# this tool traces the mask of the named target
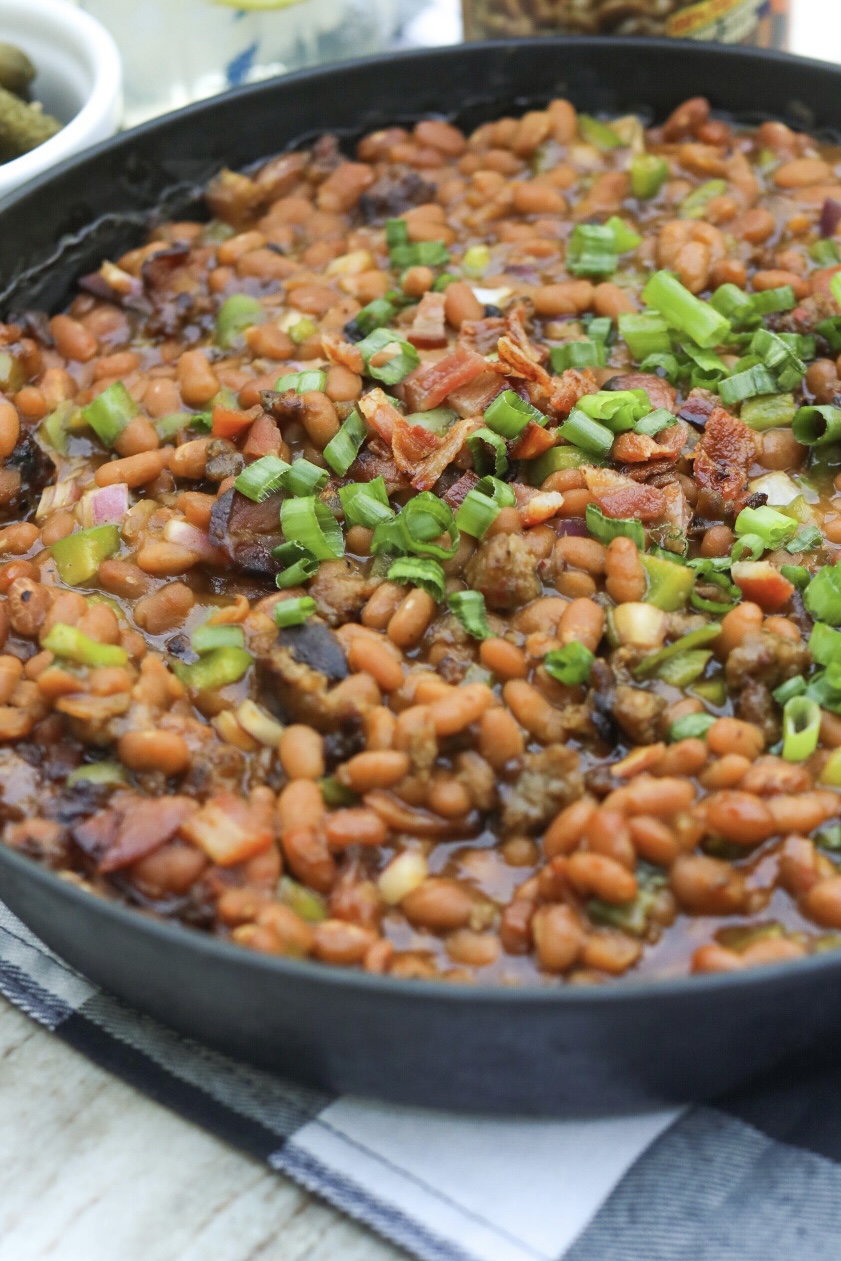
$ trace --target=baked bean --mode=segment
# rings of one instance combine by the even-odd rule
[[[619,536],[612,540],[607,549],[605,563],[606,581],[605,586],[608,593],[616,603],[643,600],[647,587],[647,580],[636,545],[632,540],[623,536]]]
[[[810,292],[810,285],[808,281],[794,273],[779,269],[768,269],[755,272],[752,278],[752,284],[755,291],[760,292],[785,286],[790,286],[794,291],[795,297],[799,300],[808,296]]]
[[[387,624],[387,635],[397,647],[405,650],[414,647],[422,638],[434,616],[437,608],[435,600],[426,592],[419,588],[414,588],[403,598]]]
[[[435,701],[429,706],[429,717],[436,736],[449,736],[464,730],[478,720],[493,701],[493,694],[485,684],[474,684],[461,687],[451,695]]]
[[[534,292],[533,299],[535,313],[544,318],[553,318],[566,315],[579,315],[593,308],[595,290],[591,282],[586,280],[576,280],[541,286]]]
[[[817,184],[831,183],[833,176],[833,172],[829,164],[819,159],[811,158],[798,158],[784,163],[777,167],[773,174],[773,178],[778,187],[785,189],[795,189]]]
[[[805,916],[826,927],[841,928],[841,876],[834,875],[818,881],[805,894],[799,903]]]
[[[594,896],[608,902],[618,904],[630,901],[636,897],[638,889],[636,877],[615,859],[599,854],[579,851],[571,854],[566,861],[566,872],[572,886],[584,896]]]
[[[97,340],[84,325],[67,315],[55,315],[49,322],[50,331],[60,354],[68,359],[86,363],[97,355],[98,348]]]
[[[176,370],[177,379],[181,397],[186,406],[200,408],[206,406],[220,389],[220,383],[207,358],[200,349],[184,351],[178,359]]]
[[[284,729],[279,744],[279,753],[281,764],[287,776],[292,780],[318,780],[325,774],[325,766],[322,736],[311,727],[301,724],[292,724]]]
[[[729,753],[711,763],[699,776],[700,781],[705,788],[712,790],[736,787],[742,780],[750,768],[750,760],[742,755],[735,753]]]
[[[479,321],[483,316],[483,309],[482,305],[475,296],[472,289],[468,283],[463,281],[456,281],[446,287],[445,294],[445,316],[448,323],[455,328],[460,328],[465,321]]]
[[[759,461],[765,468],[777,470],[798,468],[802,465],[806,455],[806,448],[796,441],[792,432],[786,429],[768,430],[763,434]],[[841,390],[841,384],[837,387]]]
[[[521,730],[514,718],[502,708],[486,709],[479,721],[478,750],[488,763],[499,772],[507,765],[520,759],[524,751],[525,743]]]
[[[528,672],[528,665],[524,654],[520,648],[505,639],[494,637],[481,642],[480,649],[480,660],[485,667],[501,679],[524,678]]]
[[[19,439],[20,433],[20,422],[17,410],[10,402],[0,401],[0,459],[7,459],[12,453]]]
[[[470,921],[476,900],[465,886],[452,878],[432,876],[428,878],[409,892],[403,899],[401,907],[411,923],[418,927],[427,929],[433,932],[450,932],[467,926]]]
[[[581,642],[590,652],[595,652],[604,632],[605,619],[604,610],[591,599],[575,599],[565,608],[558,624],[558,638],[563,645],[573,642]]]
[[[708,827],[711,833],[735,844],[753,845],[768,838],[777,830],[774,819],[767,804],[751,794],[736,790],[724,790],[710,796],[705,803],[705,814]]]
[[[134,619],[138,626],[152,635],[159,635],[183,623],[195,602],[194,592],[183,583],[175,582],[169,584],[139,599],[134,609]]]
[[[501,947],[499,938],[490,933],[480,933],[467,928],[454,930],[446,939],[445,946],[448,956],[455,962],[470,967],[483,967],[490,966],[496,962],[499,956]]]
[[[383,692],[391,692],[402,685],[404,678],[402,658],[398,650],[380,636],[375,639],[360,635],[352,641],[348,649],[348,663],[354,671],[367,671],[375,680]]]
[[[114,442],[114,448],[120,456],[129,457],[140,453],[157,449],[160,444],[157,432],[149,420],[142,416],[135,416],[126,426]]]
[[[690,914],[702,915],[706,914],[719,915],[736,914],[743,910],[747,895],[743,873],[722,860],[699,854],[682,854],[677,857],[670,870],[670,886],[681,907]]]
[[[567,971],[578,959],[584,944],[584,933],[580,922],[570,907],[561,905],[551,905],[538,908],[531,921],[531,928],[540,965],[544,970],[557,973]]]
[[[331,848],[340,850],[352,845],[375,846],[383,845],[387,839],[388,829],[382,819],[372,810],[362,807],[350,807],[337,810],[327,816],[324,826],[325,837]]]
[[[172,731],[150,730],[125,733],[118,741],[118,753],[121,761],[132,770],[140,773],[158,771],[169,777],[180,774],[188,768],[192,760],[189,748],[183,737]]]
[[[758,633],[762,628],[763,612],[759,605],[744,600],[724,616],[721,623],[721,632],[716,642],[716,651],[725,658],[744,641],[747,636]]]
[[[759,728],[750,723],[734,718],[724,717],[716,720],[706,733],[707,744],[712,752],[720,756],[737,753],[751,761],[758,757],[764,746],[764,738]]]
[[[168,463],[170,452],[165,449],[160,450],[148,450],[122,459],[114,460],[101,465],[97,470],[95,476],[96,484],[101,487],[124,483],[132,489],[142,486],[150,482],[161,473]]]
[[[390,788],[409,773],[410,763],[407,753],[389,750],[371,751],[358,754],[347,761],[338,771],[338,777],[340,781],[355,792],[362,794],[376,788]]]
[[[632,845],[629,826],[624,816],[620,812],[603,809],[598,809],[589,816],[584,832],[588,849],[593,852],[610,858],[632,871],[635,866],[635,853]]]
[[[555,708],[531,683],[521,679],[514,679],[506,683],[503,688],[503,698],[517,722],[542,744],[551,744],[562,740],[564,731],[563,720],[563,713]]]
[[[22,523],[8,526],[0,530],[0,553],[10,553],[14,555],[24,555],[32,549],[40,537],[40,529],[32,523]]]
[[[630,294],[618,285],[611,282],[603,282],[595,287],[593,294],[593,308],[596,315],[617,320],[620,314],[636,312],[637,306]]]
[[[555,555],[565,564],[584,570],[593,575],[605,574],[609,549],[594,539],[582,538],[571,536],[563,536],[557,539],[554,548]]]

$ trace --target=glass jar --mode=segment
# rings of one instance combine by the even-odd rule
[[[498,38],[557,34],[666,36],[733,43],[744,43],[766,48],[785,48],[788,35],[789,0],[463,0],[465,35],[468,39]]]
[[[96,16],[109,30],[119,46],[124,63],[125,123],[129,125],[232,87],[312,65],[374,53],[387,47],[396,27],[396,0],[82,0],[81,6]]]

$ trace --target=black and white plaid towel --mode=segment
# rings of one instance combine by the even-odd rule
[[[665,1110],[629,1118],[570,1122],[460,1117],[329,1096],[288,1084],[194,1044],[108,997],[58,959],[0,903],[0,992],[66,1043],[178,1113],[290,1177],[425,1261],[754,1261],[838,1261],[841,1256],[841,1070],[789,1088],[731,1100],[723,1106]]]

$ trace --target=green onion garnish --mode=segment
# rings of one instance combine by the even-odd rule
[[[751,296],[732,283],[726,283],[715,290],[710,299],[711,305],[723,316],[734,325],[740,325],[755,318],[755,311]]]
[[[578,116],[578,125],[581,136],[586,142],[599,149],[606,150],[618,147],[622,147],[625,143],[615,130],[607,124],[589,115],[581,113]]]
[[[423,590],[438,602],[443,600],[445,592],[445,577],[444,570],[438,562],[429,558],[404,557],[396,559],[391,565],[387,575],[388,581],[400,584],[410,584]]]
[[[656,672],[665,661],[687,651],[705,647],[718,638],[721,628],[720,623],[708,623],[708,624],[688,633],[672,643],[647,656],[632,669],[633,674],[638,678],[648,677]]]
[[[452,511],[448,505],[431,492],[425,490],[408,501],[396,517],[380,523],[375,529],[371,545],[372,554],[391,551],[406,555],[428,556],[442,561],[452,558],[458,546],[460,536]],[[446,532],[450,540],[450,547],[442,546],[434,541]]]
[[[309,370],[296,373],[287,374],[280,377],[275,384],[275,390],[281,392],[294,391],[301,394],[311,391],[323,391],[326,384],[326,372],[319,370]]]
[[[280,590],[302,585],[314,576],[319,566],[319,561],[306,547],[299,543],[290,540],[273,549],[272,555],[285,567],[276,577],[276,585]]]
[[[679,217],[683,219],[698,219],[702,218],[708,203],[714,198],[726,193],[728,186],[724,179],[711,179],[695,188],[683,201],[679,208]]]
[[[357,347],[362,354],[367,375],[386,384],[395,384],[400,381],[419,365],[420,358],[416,348],[390,329],[377,328],[361,341],[357,343]],[[386,350],[391,352],[384,362],[371,363],[374,358],[378,360]]]
[[[658,310],[669,325],[688,336],[701,348],[712,348],[719,344],[731,329],[730,322],[711,305],[700,300],[687,290],[677,278],[667,271],[661,270],[652,276],[643,290],[643,298],[647,305]]]
[[[601,509],[591,502],[586,508],[586,525],[590,534],[603,544],[608,544],[615,538],[621,536],[631,538],[641,552],[644,548],[645,542],[644,529],[640,521],[629,519],[616,519],[606,516]]]
[[[758,535],[766,548],[773,549],[781,546],[797,533],[797,522],[772,508],[765,506],[757,508],[745,508],[737,516],[734,527],[737,536]]]
[[[285,540],[298,543],[319,560],[337,559],[344,554],[344,542],[340,526],[328,508],[312,495],[298,498],[288,498],[281,504],[280,519]]]
[[[318,325],[311,318],[304,316],[287,330],[291,339],[296,345],[300,344],[316,334],[318,331]]]
[[[816,240],[810,247],[809,252],[811,259],[823,267],[831,267],[837,265],[841,260],[835,241],[830,238]]]
[[[506,439],[514,439],[522,432],[530,421],[545,427],[547,417],[527,401],[522,399],[512,390],[508,389],[495,398],[484,413],[485,425]]]
[[[753,429],[759,432],[772,428],[790,425],[797,411],[794,397],[791,393],[759,395],[745,400],[740,412],[740,418]]]
[[[799,590],[803,592],[808,585],[812,577],[811,571],[804,566],[790,565],[781,565],[780,570],[781,574]]]
[[[790,554],[815,550],[823,544],[824,538],[819,528],[814,525],[806,525],[798,531],[796,535],[786,544],[786,549]]]
[[[584,316],[587,335],[593,340],[600,341],[605,345],[609,344],[614,340],[613,327],[613,322],[611,318],[606,316],[585,318]]]
[[[85,423],[91,427],[104,445],[110,448],[132,419],[140,410],[121,381],[116,381],[109,386],[80,412]]]
[[[245,638],[243,628],[236,624],[210,624],[206,622],[196,627],[191,637],[191,646],[194,652],[200,655],[219,648],[234,647],[245,648]]]
[[[805,445],[818,446],[838,443],[841,439],[841,409],[830,405],[801,407],[795,414],[792,424],[792,432],[797,441]]]
[[[631,191],[634,197],[640,200],[650,199],[657,195],[669,174],[669,165],[665,158],[650,154],[643,154],[632,157],[630,168]]]
[[[328,465],[340,476],[344,476],[354,461],[368,433],[364,419],[358,411],[354,410],[348,416],[337,433],[324,447],[323,456]]]
[[[841,626],[841,567],[837,564],[823,567],[812,577],[804,593],[804,602],[807,610],[815,620],[834,626]]]
[[[718,388],[723,403],[727,406],[755,397],[773,393],[777,387],[776,377],[760,363],[720,381]]]
[[[672,724],[669,733],[670,742],[676,742],[692,738],[703,738],[715,721],[714,717],[707,713],[693,713],[682,717]]]
[[[526,466],[530,484],[534,486],[540,486],[552,474],[558,471],[574,468],[593,463],[594,458],[591,454],[573,446],[561,445],[551,448],[536,458],[528,462]]]
[[[301,458],[294,461],[284,476],[283,482],[284,488],[290,495],[298,497],[311,495],[325,486],[329,478],[328,471],[314,464],[305,458]]]
[[[821,710],[816,702],[803,696],[794,696],[785,703],[783,713],[783,745],[782,756],[787,762],[803,762],[816,750],[819,739],[821,720]]]
[[[385,233],[386,243],[389,249],[409,243],[408,228],[406,221],[402,219],[395,218],[385,221]]]
[[[492,454],[494,476],[499,477],[507,471],[509,463],[506,444],[503,437],[487,427],[482,427],[466,437],[467,445],[472,457],[475,470],[480,474],[486,471],[490,463],[489,450]]]
[[[254,502],[262,502],[282,487],[286,475],[291,467],[287,462],[274,455],[267,455],[250,464],[239,474],[234,483],[234,489]]]
[[[565,685],[574,686],[582,684],[588,680],[595,657],[593,653],[579,642],[571,642],[562,648],[548,652],[543,659],[543,665],[550,676]]]
[[[796,300],[793,288],[788,285],[751,294],[751,302],[755,313],[759,316],[775,312],[790,310],[796,306]]]
[[[468,493],[456,513],[455,520],[459,530],[477,539],[482,538],[501,511],[501,505],[492,498],[473,487]]]
[[[585,414],[580,408],[576,407],[570,413],[567,419],[559,428],[559,434],[567,442],[591,455],[602,458],[609,455],[614,439],[614,433],[607,427]]]
[[[124,666],[128,660],[128,653],[118,645],[100,643],[69,624],[55,623],[41,642],[41,647],[58,657],[83,665],[98,667]]]
[[[631,429],[639,419],[651,412],[651,403],[645,391],[641,389],[634,390],[600,391],[594,394],[584,395],[576,405],[576,409],[591,418],[604,423],[615,433]]]
[[[841,316],[835,316],[826,319],[818,323],[815,327],[815,332],[827,341],[832,352],[837,355],[841,350]]]
[[[658,352],[647,355],[640,365],[640,371],[649,372],[662,377],[674,386],[678,382],[680,366],[676,355],[672,353]]]
[[[676,417],[665,408],[658,408],[641,418],[634,426],[635,432],[652,437],[677,423]]]
[[[233,294],[222,303],[216,316],[214,338],[217,345],[225,349],[230,349],[235,346],[243,332],[248,328],[263,322],[266,318],[266,312],[260,300],[246,294]]]
[[[657,315],[650,313],[621,313],[618,318],[619,332],[626,342],[634,358],[638,361],[645,359],[648,355],[671,352],[671,340],[666,322]]]
[[[612,228],[606,224],[578,224],[568,240],[565,264],[567,270],[577,276],[592,276],[596,277],[610,275],[616,270],[618,263],[618,252],[616,246],[616,239]]]
[[[492,633],[488,624],[484,595],[480,592],[471,590],[454,592],[447,599],[447,606],[456,617],[466,632],[472,637],[480,640],[490,638]]]
[[[778,704],[783,705],[793,697],[801,695],[805,692],[807,684],[805,679],[801,674],[787,680],[772,692],[772,696],[776,700]]]
[[[275,604],[273,611],[274,622],[281,628],[301,625],[316,612],[316,601],[310,597],[298,597],[293,599],[282,600]]]
[[[360,310],[354,318],[344,325],[344,334],[352,341],[358,341],[365,337],[375,329],[388,325],[396,314],[397,308],[385,298],[378,298],[369,303]]]
[[[440,241],[430,241],[401,244],[389,248],[391,267],[401,270],[414,266],[427,266],[432,267],[445,266],[450,260],[450,255],[446,245]]]
[[[841,632],[821,622],[816,622],[809,637],[808,646],[810,652],[815,661],[822,665],[827,666],[831,664],[841,663]]]
[[[338,493],[347,524],[351,526],[357,525],[373,529],[382,521],[389,520],[395,516],[394,511],[390,504],[384,478],[380,476],[368,483],[352,483],[339,489]]]
[[[791,349],[782,338],[767,329],[761,328],[755,332],[751,344],[751,350],[760,357],[767,368],[776,375],[778,388],[783,391],[791,390],[799,384],[806,370],[805,364]]]
[[[588,339],[567,342],[561,346],[553,347],[550,352],[550,360],[552,371],[557,374],[571,368],[581,369],[596,366],[600,367],[605,366],[606,360],[604,341]]]

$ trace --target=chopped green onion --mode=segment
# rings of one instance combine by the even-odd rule
[[[841,632],[822,622],[815,622],[808,643],[809,650],[815,661],[824,666],[841,663]]]
[[[606,345],[612,342],[613,338],[613,322],[611,318],[606,316],[587,318],[585,315],[584,319],[586,330],[588,337],[594,340],[599,341]]]
[[[826,340],[829,344],[830,350],[837,355],[841,350],[841,316],[835,316],[826,319],[818,323],[815,327],[815,332]]]
[[[246,294],[235,294],[225,299],[218,311],[215,322],[214,339],[217,345],[225,349],[232,349],[246,329],[262,322],[266,319],[266,312],[260,300]]]
[[[705,647],[713,642],[720,635],[721,627],[719,623],[710,623],[688,633],[672,643],[647,656],[633,668],[634,675],[639,678],[647,677],[655,673],[666,660],[690,650]]]
[[[777,382],[775,378],[767,368],[760,364],[722,380],[719,385],[719,393],[723,403],[727,406],[758,396],[767,396],[776,390]]]
[[[92,402],[82,409],[81,415],[85,423],[91,427],[105,446],[113,447],[116,440],[136,414],[140,410],[121,381],[116,381],[99,394]]]
[[[665,158],[650,154],[643,154],[632,157],[630,168],[631,189],[633,196],[639,200],[648,200],[657,195],[669,174],[669,165]]]
[[[373,530],[380,522],[393,518],[395,514],[390,504],[384,478],[380,476],[367,483],[353,483],[339,488],[338,493],[347,525],[359,525]]]
[[[431,492],[425,491],[417,495],[406,503],[397,517],[391,520],[381,522],[375,529],[371,545],[372,554],[394,551],[404,555],[428,556],[441,560],[451,559],[457,549],[460,537],[452,511],[448,505]],[[450,547],[444,547],[434,541],[446,532],[450,540]]]
[[[480,492],[476,487],[469,491],[455,515],[456,524],[460,531],[478,539],[482,538],[501,511],[501,506],[490,497]]]
[[[737,539],[732,548],[730,558],[731,564],[745,560],[756,561],[761,558],[766,549],[766,545],[763,539],[758,535],[748,533]]]
[[[643,553],[639,556],[647,575],[648,587],[644,601],[667,612],[673,612],[685,607],[692,591],[696,576],[695,571],[687,566],[667,557]]]
[[[707,713],[695,713],[685,715],[672,724],[669,733],[669,741],[678,742],[686,739],[703,738],[715,721],[714,717]]]
[[[485,476],[480,479],[475,488],[479,493],[491,497],[496,504],[501,507],[507,507],[516,505],[516,495],[512,487],[495,476]]]
[[[473,277],[482,277],[490,264],[491,256],[489,247],[484,244],[468,247],[461,261],[462,271]]]
[[[787,762],[803,762],[816,750],[819,739],[821,720],[821,710],[816,702],[803,696],[794,696],[785,703],[783,714],[783,745],[782,756]]]
[[[506,444],[504,438],[487,427],[482,427],[466,437],[467,445],[472,457],[475,470],[480,474],[484,472],[489,465],[488,448],[492,453],[494,475],[498,477],[507,471],[509,464]]]
[[[665,408],[658,408],[641,418],[634,426],[635,432],[652,437],[677,423],[676,417]]]
[[[74,412],[74,405],[68,401],[62,401],[41,423],[39,429],[39,435],[55,450],[61,454],[66,454],[68,450],[68,425]]]
[[[119,763],[102,761],[82,765],[68,775],[66,781],[67,786],[72,786],[79,783],[88,783],[100,785],[117,785],[126,783],[126,771]]]
[[[646,285],[642,296],[647,305],[658,310],[669,325],[690,337],[701,348],[712,348],[719,344],[730,331],[730,322],[711,305],[700,300],[687,290],[677,278],[667,271],[661,270],[654,274]]]
[[[618,263],[618,255],[614,230],[606,224],[578,224],[568,240],[565,264],[568,271],[577,276],[608,276],[616,270]]]
[[[128,660],[128,653],[118,645],[100,643],[80,631],[74,626],[62,623],[55,623],[41,642],[41,647],[57,656],[79,664],[94,667],[124,666]]]
[[[291,495],[298,497],[311,495],[325,486],[329,478],[328,471],[314,464],[305,458],[301,458],[294,461],[284,476],[283,481],[284,489]]]
[[[641,243],[642,237],[630,228],[628,224],[618,216],[614,215],[607,220],[606,227],[610,228],[613,234],[616,251],[621,254],[629,252],[637,248]]]
[[[630,390],[605,390],[582,396],[576,405],[577,409],[590,418],[606,423],[616,433],[632,428],[639,419],[651,412],[652,406],[647,394],[642,388]]]
[[[541,455],[529,461],[526,466],[530,484],[534,486],[540,486],[552,474],[559,471],[594,463],[594,458],[591,454],[572,446],[560,445],[549,449]]]
[[[621,313],[618,318],[619,332],[626,342],[634,358],[640,362],[652,353],[669,353],[671,349],[671,340],[666,322],[658,316],[650,313]]]
[[[722,179],[711,179],[695,188],[684,199],[679,208],[679,218],[684,219],[698,219],[703,218],[707,205],[710,201],[726,192],[728,187],[727,182]]]
[[[94,527],[71,534],[53,543],[49,548],[62,582],[69,586],[76,586],[92,581],[101,563],[120,549],[120,530],[114,524]]]
[[[200,655],[219,648],[232,647],[245,648],[245,638],[243,628],[237,624],[211,624],[206,622],[196,627],[191,637],[191,647],[196,654]]]
[[[779,332],[778,336],[799,359],[808,360],[815,358],[816,352],[816,339],[814,335],[788,332]]]
[[[833,566],[824,566],[811,579],[804,592],[804,602],[807,610],[815,620],[834,626],[841,626],[841,567],[837,564]]]
[[[647,372],[663,377],[673,386],[677,383],[680,367],[677,357],[673,353],[657,352],[646,356],[640,365],[640,371]]]
[[[211,412],[200,413],[176,412],[167,414],[156,419],[153,423],[161,443],[168,443],[181,432],[191,428],[197,428],[210,433],[211,423]]]
[[[315,335],[318,331],[318,325],[310,317],[303,317],[287,329],[288,333],[293,342],[298,345]]]
[[[200,657],[198,661],[188,664],[177,661],[173,663],[173,670],[180,681],[192,691],[197,692],[216,690],[240,680],[251,666],[254,659],[251,653],[242,648],[234,647],[222,647],[209,652]]]
[[[760,316],[780,311],[792,310],[796,305],[796,300],[793,288],[788,285],[751,294],[751,302],[755,313]]]
[[[619,147],[623,147],[625,143],[615,130],[607,124],[589,115],[581,113],[578,116],[578,125],[581,136],[586,142],[599,149],[606,150]]]
[[[481,592],[470,590],[453,592],[447,599],[447,606],[456,617],[469,636],[481,640],[490,638],[492,633],[488,624],[484,596]]]
[[[286,542],[273,549],[272,555],[285,567],[276,577],[276,585],[280,590],[302,585],[314,576],[319,566],[318,560],[306,547],[296,542]]]
[[[590,534],[603,544],[608,544],[615,538],[621,536],[630,538],[637,546],[640,551],[644,550],[645,542],[644,528],[639,520],[623,519],[616,519],[606,516],[599,507],[591,503],[586,506],[586,525]]]
[[[344,476],[354,461],[368,433],[364,419],[358,411],[354,410],[348,416],[337,433],[324,447],[323,454],[325,460],[335,473]]]
[[[734,325],[738,325],[755,318],[755,311],[751,296],[732,283],[727,283],[720,286],[712,295],[710,300],[711,304],[717,311]]]
[[[378,298],[369,303],[360,310],[353,319],[347,322],[344,327],[344,334],[352,341],[359,341],[376,329],[388,325],[396,314],[397,308],[385,298]]]
[[[344,554],[344,543],[341,528],[328,508],[313,496],[288,498],[281,505],[279,513],[285,540],[298,543],[319,560],[337,559]]]
[[[444,272],[437,277],[433,283],[432,288],[432,292],[442,292],[452,283],[459,279],[451,273]]]
[[[514,439],[524,430],[530,421],[542,426],[546,424],[547,417],[526,400],[521,399],[513,390],[507,389],[495,398],[484,413],[485,424],[493,431],[508,439]]]
[[[811,259],[823,267],[832,267],[838,264],[841,260],[835,241],[829,238],[816,240],[810,247],[809,252]]]
[[[445,592],[445,577],[444,570],[438,562],[430,558],[405,557],[396,559],[391,565],[387,575],[388,581],[403,585],[410,584],[423,590],[439,603],[443,600]]]
[[[282,487],[285,477],[291,467],[287,462],[274,455],[267,455],[247,466],[234,482],[234,489],[254,502],[262,502]]]
[[[781,574],[799,590],[802,591],[807,587],[811,579],[812,575],[809,569],[804,566],[786,565],[782,565],[780,569]]]
[[[605,366],[606,356],[604,343],[599,340],[584,339],[568,342],[561,346],[553,347],[550,352],[550,360],[552,371],[556,373],[561,373],[571,368],[581,369],[595,366],[600,367]]]
[[[326,384],[326,372],[319,370],[308,370],[284,375],[278,379],[275,385],[275,390],[279,392],[294,391],[301,394],[311,391],[318,391],[323,392]]]
[[[388,384],[395,384],[400,381],[419,365],[420,357],[415,347],[390,330],[379,328],[373,330],[365,339],[357,343],[357,348],[362,354],[367,375]],[[385,362],[371,363],[374,358],[378,360],[387,351],[391,352]]]
[[[779,336],[764,328],[759,328],[754,335],[751,344],[752,351],[760,356],[765,366],[776,375],[778,388],[783,391],[791,390],[799,384],[806,370],[804,363]]]
[[[283,628],[300,625],[316,612],[316,601],[310,597],[299,597],[280,601],[273,607],[273,618],[278,627]]]
[[[740,418],[753,429],[759,432],[772,428],[790,425],[796,413],[797,407],[792,393],[775,394],[770,393],[749,398],[745,400],[740,412]]]
[[[841,442],[841,409],[830,405],[801,407],[795,414],[792,425],[792,433],[796,440],[804,445],[821,446]]]
[[[601,458],[609,456],[615,435],[610,429],[588,416],[577,406],[570,413],[567,419],[559,428],[559,434],[567,442],[591,455]]]
[[[424,241],[397,245],[389,249],[391,266],[399,270],[403,270],[413,266],[427,266],[431,267],[444,266],[450,261],[450,255],[446,245],[441,241]]]
[[[801,695],[806,691],[806,680],[801,674],[787,680],[772,692],[772,695],[779,705],[784,705],[787,701],[793,697]]]
[[[569,686],[577,686],[586,682],[589,678],[595,655],[581,643],[574,641],[560,649],[552,650],[545,655],[542,663],[548,674],[557,681]]]
[[[759,536],[766,548],[771,549],[779,547],[793,537],[797,530],[797,522],[770,507],[763,506],[757,509],[749,508],[743,509],[736,518],[734,527],[737,537],[749,534]]]
[[[786,550],[792,554],[801,552],[817,550],[823,543],[823,536],[819,528],[814,525],[805,525],[786,545]]]
[[[386,243],[389,249],[409,243],[408,224],[404,219],[395,218],[385,221],[385,233]]]

